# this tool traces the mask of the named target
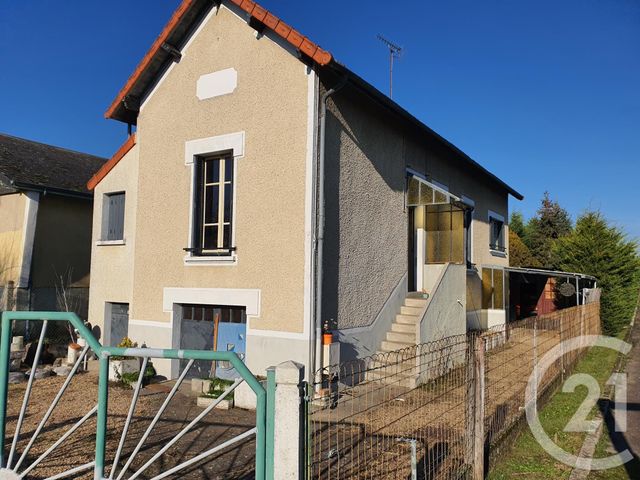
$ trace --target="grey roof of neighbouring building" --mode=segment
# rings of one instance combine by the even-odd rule
[[[92,193],[86,188],[86,183],[92,176],[104,163],[107,159],[100,157],[36,142],[0,133],[0,193],[8,193],[12,191],[29,190],[45,191],[52,193],[91,197]]]

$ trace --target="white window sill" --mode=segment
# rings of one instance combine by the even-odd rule
[[[232,254],[227,256],[196,256],[186,255],[184,258],[184,264],[187,266],[233,266],[237,264],[237,255]]]
[[[504,258],[508,257],[506,251],[497,250],[493,249],[490,249],[490,254],[493,256]]]
[[[99,240],[96,242],[96,246],[120,245],[125,245],[126,241],[123,239],[119,240]]]

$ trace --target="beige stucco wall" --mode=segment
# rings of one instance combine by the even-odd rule
[[[134,265],[135,232],[138,174],[138,149],[135,145],[96,187],[94,193],[94,199],[95,205],[93,217],[91,268],[91,283],[89,303],[89,322],[93,325],[104,327],[105,302],[130,303],[132,298],[132,289]],[[102,219],[104,195],[109,193],[125,191],[124,244],[109,245],[100,243],[102,236]]]
[[[260,36],[241,19],[224,6],[203,28],[144,105],[138,119],[139,172],[134,281],[130,318],[140,321],[171,321],[171,312],[163,312],[163,287],[189,287],[261,289],[260,317],[250,320],[250,328],[297,332],[303,331],[303,313],[305,250],[305,182],[307,147],[307,110],[308,80],[304,64],[264,35]],[[245,153],[237,162],[235,237],[238,260],[234,266],[185,266],[183,249],[189,245],[189,227],[192,168],[185,164],[185,141],[245,131]],[[233,67],[237,72],[237,86],[231,94],[200,100],[196,96],[196,83],[199,76]]]
[[[22,261],[24,214],[26,202],[26,197],[22,194],[17,193],[0,196],[0,217],[2,220],[0,223],[0,286],[6,284],[9,280],[18,283],[20,275]]]

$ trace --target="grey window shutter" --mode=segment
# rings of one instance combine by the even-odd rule
[[[124,240],[124,219],[125,193],[118,193],[116,194],[109,194],[107,198],[106,207],[104,214],[106,218],[106,226],[103,221],[103,232],[107,234],[105,240]]]
[[[124,217],[125,195],[124,193],[120,193],[115,196],[116,198],[114,225],[114,231],[115,239],[120,240],[124,239]]]

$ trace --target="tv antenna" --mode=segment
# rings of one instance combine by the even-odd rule
[[[393,80],[393,66],[394,58],[399,58],[401,54],[403,49],[399,46],[393,42],[389,40],[380,34],[378,34],[377,37],[382,43],[386,45],[389,50],[389,62],[390,60],[389,69],[389,97],[392,98]]]

